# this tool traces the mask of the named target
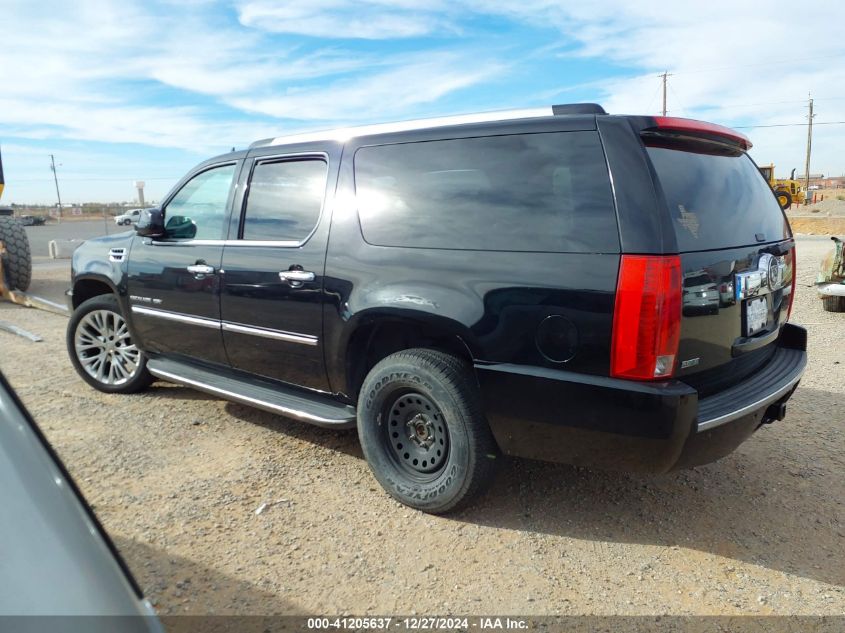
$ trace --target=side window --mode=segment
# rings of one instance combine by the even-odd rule
[[[248,191],[242,234],[243,240],[302,241],[308,237],[318,222],[323,202],[327,176],[327,165],[325,161],[317,159],[260,162],[256,165],[253,171]]]
[[[363,236],[368,243],[384,246],[484,250],[568,252],[619,252],[618,232],[609,175],[597,131],[573,131],[441,140],[363,147],[355,153],[354,164],[357,205]]]
[[[236,166],[232,164],[214,168],[202,172],[187,182],[165,207],[166,229],[168,237],[179,239],[221,239],[226,216],[227,204]]]

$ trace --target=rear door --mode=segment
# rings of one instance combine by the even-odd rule
[[[788,317],[794,270],[794,243],[785,217],[763,176],[745,152],[732,144],[697,140],[670,134],[655,134],[644,137],[647,153],[655,172],[659,190],[665,200],[681,260],[683,275],[683,311],[677,376],[698,389],[702,396],[718,391],[750,375],[770,358],[781,327]]]
[[[224,283],[221,298],[223,339],[231,365],[236,369],[299,386],[320,390],[329,390],[323,358],[322,323],[323,295],[323,275],[330,214],[324,212],[332,198],[339,156],[331,148],[297,151],[291,148],[282,153],[276,148],[249,159],[242,177],[245,193],[240,205],[240,219],[232,227],[223,254]]]

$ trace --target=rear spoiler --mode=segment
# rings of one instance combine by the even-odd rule
[[[750,139],[743,134],[725,126],[698,120],[674,117],[657,116],[651,118],[652,124],[640,130],[641,133],[663,133],[676,134],[737,145],[747,152],[752,146]]]

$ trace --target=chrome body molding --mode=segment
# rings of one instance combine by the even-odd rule
[[[318,337],[309,335],[265,328],[261,328],[201,317],[192,316],[160,309],[150,308],[144,306],[132,305],[132,312],[138,314],[160,318],[182,323],[237,333],[250,335],[312,346],[316,346],[319,341]]]
[[[318,344],[318,338],[314,336],[264,328],[252,327],[224,321],[222,325],[223,330],[231,332],[262,337],[271,339],[280,340],[314,346]]]
[[[787,383],[781,386],[776,390],[741,408],[726,414],[713,418],[697,422],[697,431],[699,432],[712,429],[742,417],[764,406],[774,403],[792,390],[801,379],[803,375],[803,370]]]
[[[158,309],[143,307],[145,306],[132,305],[131,309],[133,313],[160,318],[173,321],[215,329],[221,329],[221,322],[218,320],[199,317]]]
[[[179,240],[167,241],[151,240],[150,244],[154,246],[162,246],[166,247],[179,246],[219,246],[259,247],[283,247],[288,248],[301,246],[304,242],[288,240],[281,241],[263,240],[217,240],[203,239],[197,240],[189,239],[187,240]]]
[[[197,380],[183,377],[175,373],[159,369],[152,362],[148,367],[149,372],[159,378],[182,385],[189,386],[208,393],[219,395],[229,400],[271,411],[283,415],[314,423],[325,424],[336,424],[337,420],[327,418],[241,394]]]

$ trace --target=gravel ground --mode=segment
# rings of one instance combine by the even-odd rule
[[[845,314],[825,313],[811,286],[829,240],[799,239],[799,287],[793,320],[809,328],[811,363],[784,421],[761,430],[732,455],[712,465],[663,476],[611,474],[537,462],[506,460],[492,489],[474,507],[443,519],[411,511],[388,498],[370,475],[354,433],[323,430],[162,383],[138,396],[111,396],[94,391],[74,374],[64,348],[65,318],[0,302],[0,318],[35,331],[46,339],[36,344],[0,331],[0,365],[61,456],[161,614],[492,614],[845,614],[845,433]],[[42,288],[61,286],[64,270],[40,270]]]

